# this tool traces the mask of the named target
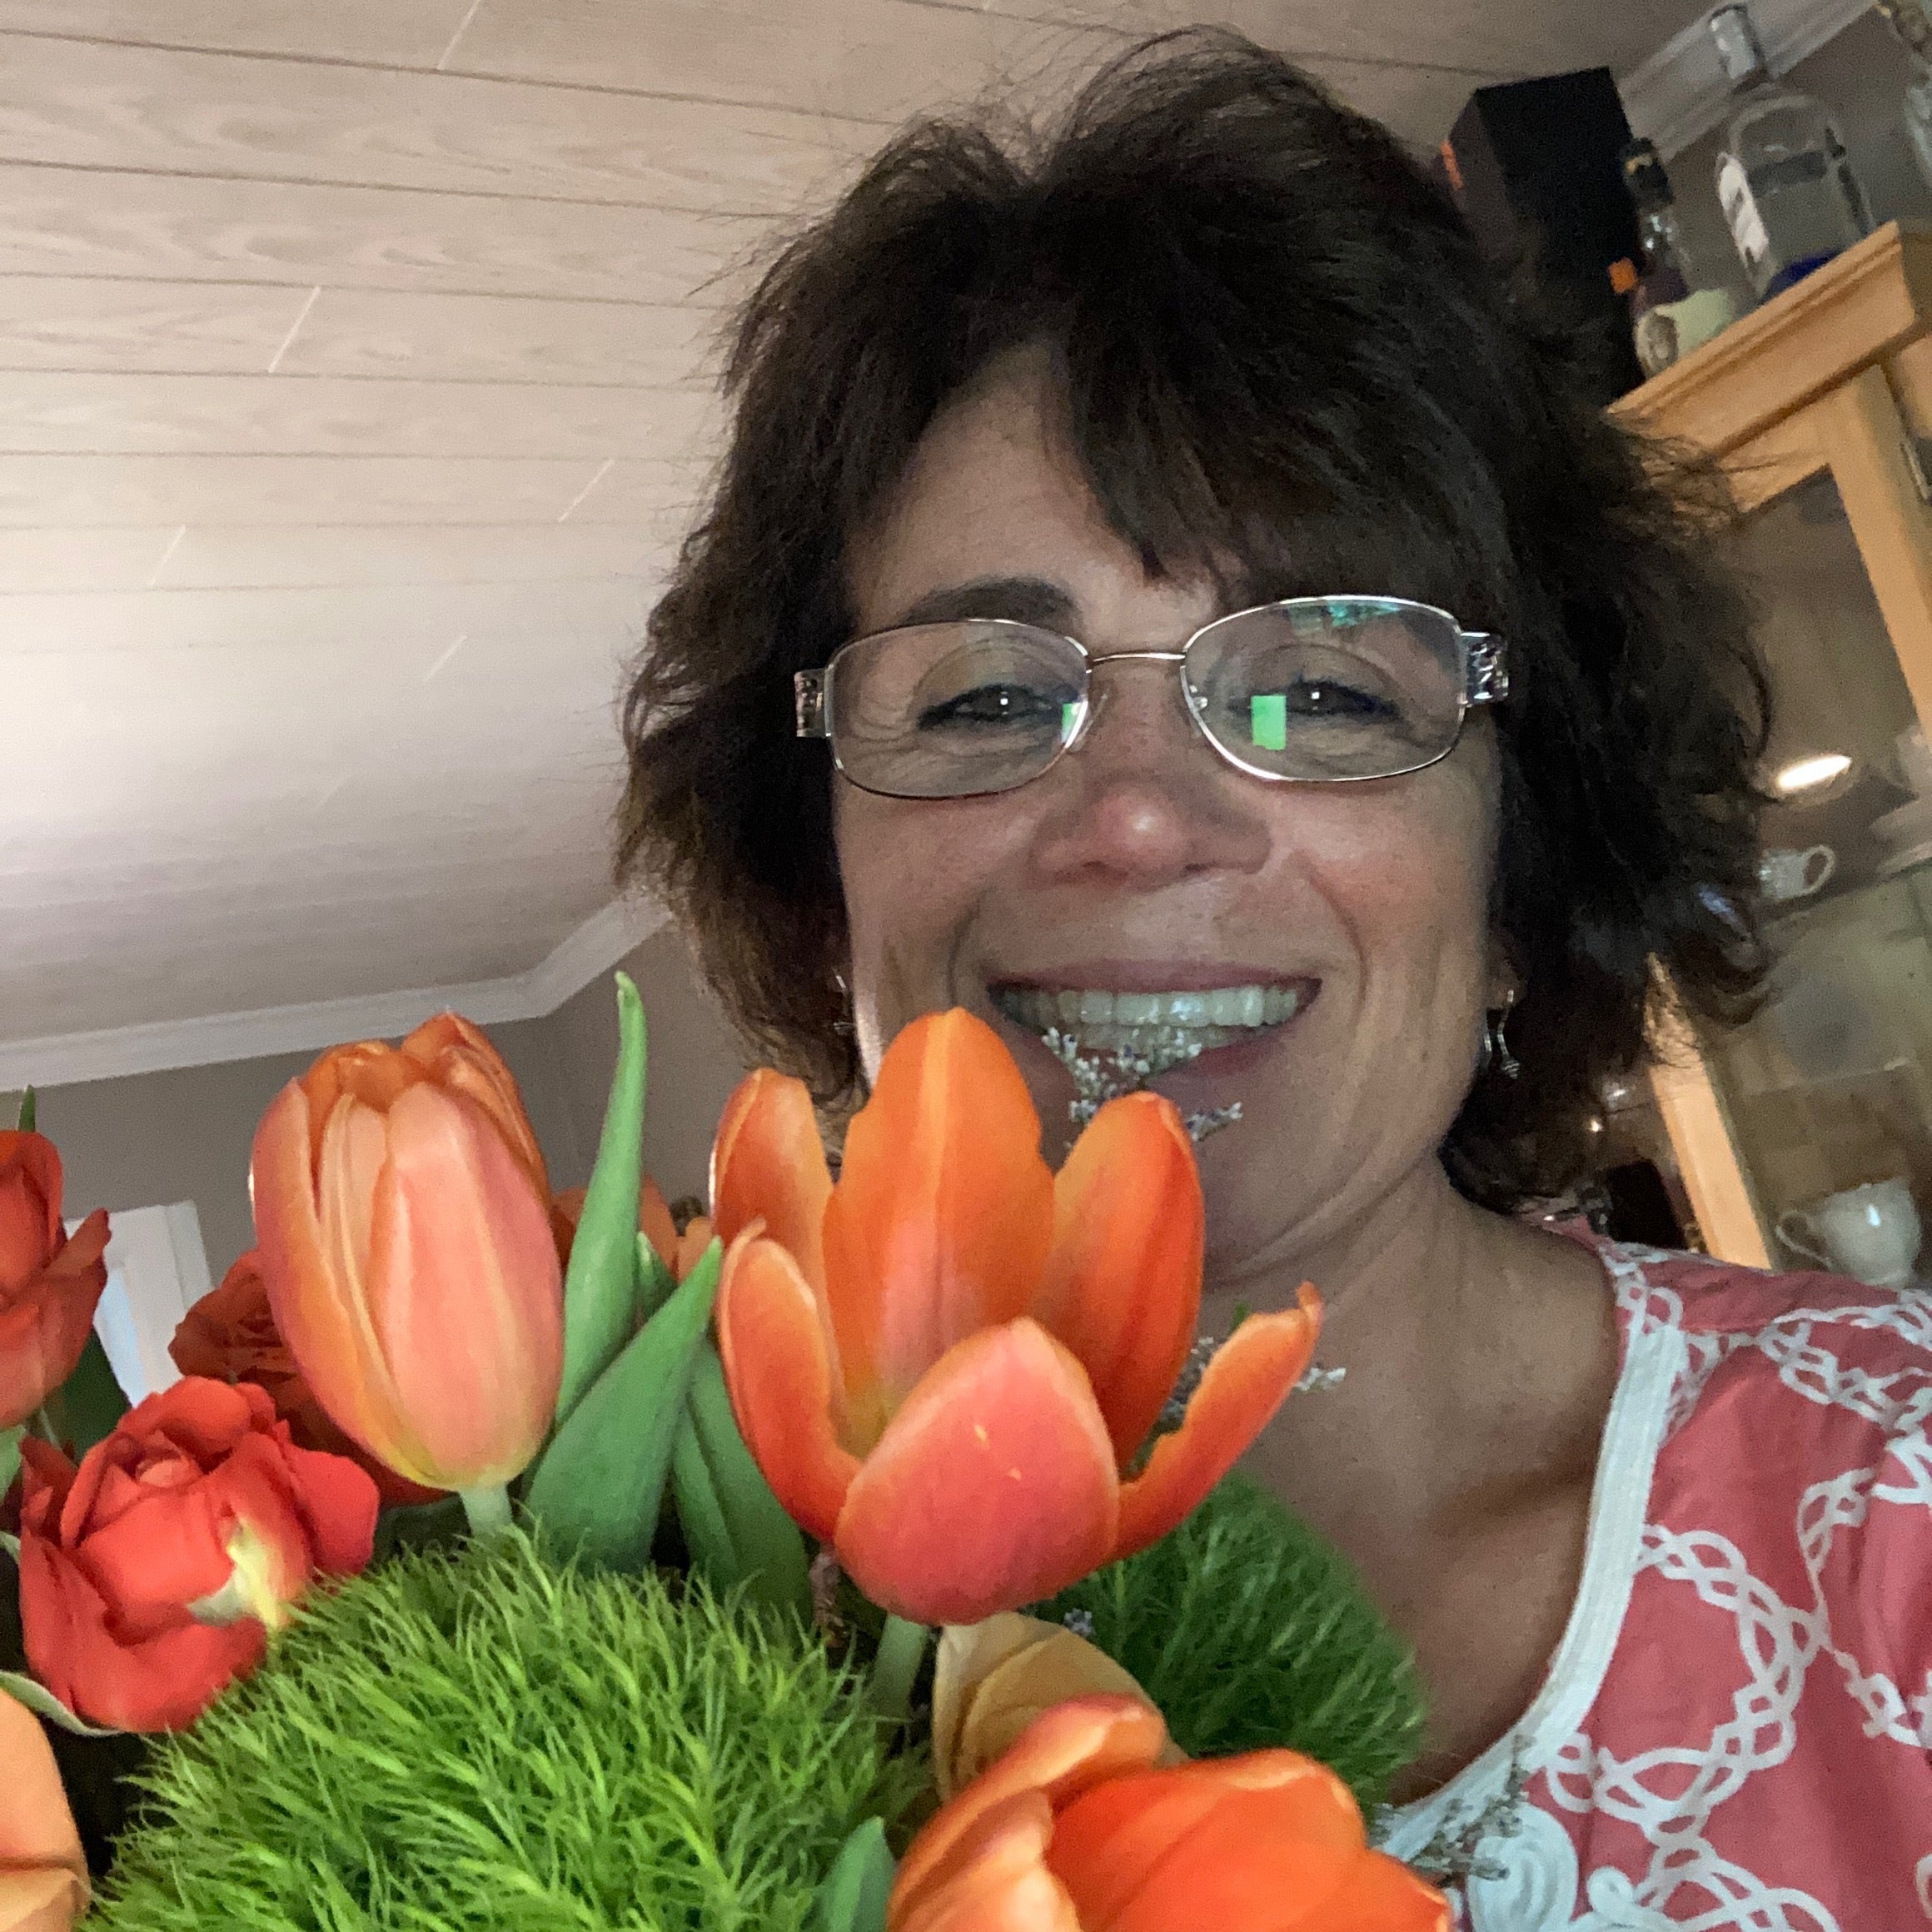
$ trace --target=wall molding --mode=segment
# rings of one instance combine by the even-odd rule
[[[535,966],[520,973],[493,978],[0,1043],[0,1090],[42,1088],[321,1048],[346,1040],[397,1037],[439,1011],[453,1008],[484,1026],[547,1016],[669,922],[668,912],[649,899],[620,899],[605,905],[571,932]]]
[[[1710,7],[1617,83],[1634,132],[1653,139],[1667,161],[1722,121],[1730,93],[1706,25]],[[1752,17],[1774,73],[1783,74],[1870,9],[1870,0],[1750,0]]]

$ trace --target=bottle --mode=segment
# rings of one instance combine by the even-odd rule
[[[1932,187],[1932,23],[1922,0],[1875,0],[1875,9],[1906,51],[1912,76],[1904,95],[1902,118],[1914,157],[1922,177]]]
[[[1698,271],[1683,238],[1671,182],[1654,143],[1646,138],[1630,142],[1620,156],[1625,182],[1637,213],[1640,260],[1612,266],[1612,286],[1630,296],[1633,340],[1638,361],[1646,376],[1654,376],[1715,335],[1735,318],[1735,306],[1729,291]]]
[[[1772,78],[1746,6],[1733,3],[1715,12],[1708,23],[1735,98],[1715,168],[1717,192],[1740,256],[1760,298],[1767,299],[1782,291],[1870,232],[1865,197],[1854,176],[1835,123],[1823,103]]]

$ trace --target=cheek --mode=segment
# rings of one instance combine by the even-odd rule
[[[1000,872],[1017,835],[998,800],[912,801],[876,798],[840,784],[834,799],[834,835],[848,924],[850,988],[861,1028],[889,1037],[901,1023],[949,997],[949,968],[960,942]]]
[[[1347,933],[1361,977],[1360,998],[1369,1005],[1384,1008],[1392,1003],[1442,1010],[1481,999],[1491,953],[1490,907],[1496,815],[1486,762],[1471,769],[1440,769],[1397,789],[1322,798],[1313,809],[1299,844],[1314,888]],[[1422,1013],[1410,1013],[1406,1024],[1427,1025]]]

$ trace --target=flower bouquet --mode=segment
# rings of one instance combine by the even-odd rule
[[[335,1048],[275,1099],[256,1135],[251,1177],[258,1240],[176,1336],[180,1382],[129,1410],[90,1336],[106,1219],[62,1232],[59,1160],[28,1119],[0,1140],[0,1482],[15,1579],[0,1565],[0,1932],[87,1925],[147,1932],[765,1927],[814,1932],[1162,1932],[1208,1915],[1229,1932],[1420,1932],[1451,1923],[1442,1894],[1372,1846],[1366,1820],[1420,1743],[1421,1706],[1410,1663],[1337,1556],[1232,1466],[1310,1367],[1321,1304],[1249,1316],[1212,1352],[1197,1343],[1203,1215],[1189,1126],[1151,1091],[1083,1092],[1083,1129],[1055,1175],[1021,1075],[993,1031],[959,1011],[917,1020],[891,1046],[833,1178],[804,1086],[768,1070],[744,1081],[717,1128],[709,1216],[673,1215],[641,1168],[646,1029],[635,988],[618,976],[621,1048],[589,1188],[556,1198],[510,1075],[480,1031],[444,1014],[401,1043]]]

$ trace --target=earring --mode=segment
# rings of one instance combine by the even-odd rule
[[[1501,1006],[1486,1012],[1478,1076],[1486,1076],[1492,1068],[1511,1081],[1520,1077],[1521,1064],[1511,1050],[1506,1038],[1506,1023],[1518,997],[1513,990],[1506,994]]]
[[[855,1027],[852,1014],[851,998],[847,981],[842,973],[834,972],[832,977],[844,1010],[843,1017],[833,1022],[832,1031],[841,1038],[849,1038],[855,1033]]]

